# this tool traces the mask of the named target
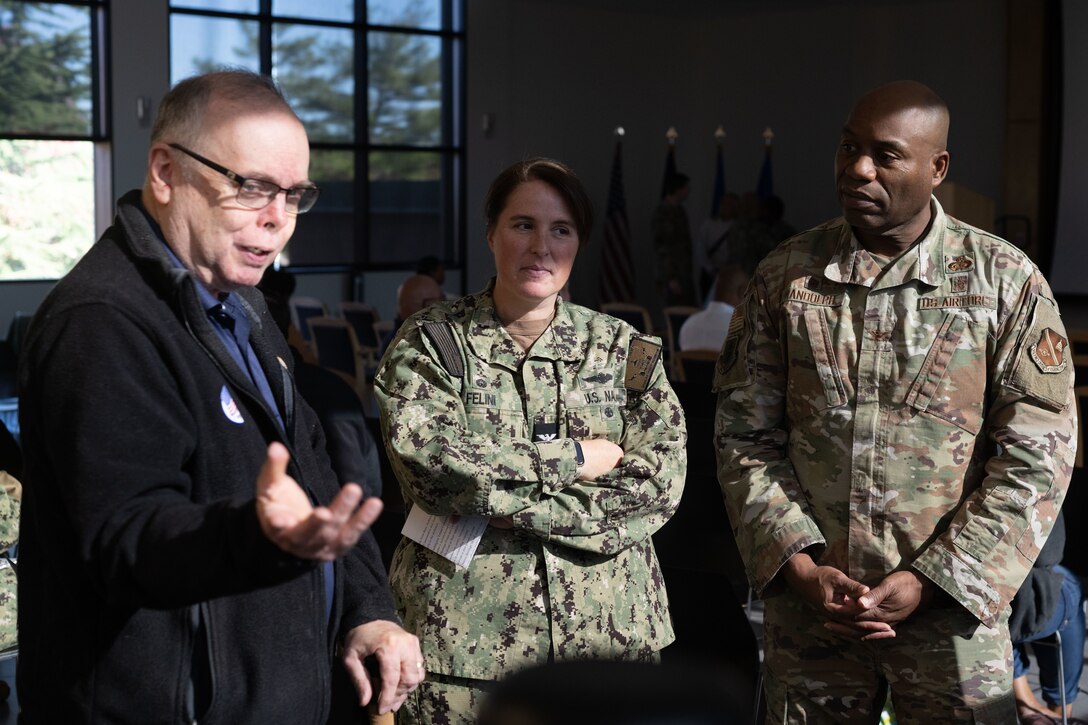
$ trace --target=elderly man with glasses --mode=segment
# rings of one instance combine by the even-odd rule
[[[374,698],[380,711],[395,709],[424,676],[418,642],[398,625],[380,557],[368,528],[380,512],[380,500],[363,500],[359,485],[339,486],[324,451],[324,438],[313,412],[296,392],[290,368],[292,358],[255,285],[292,235],[298,216],[314,206],[319,190],[308,178],[309,148],[304,127],[270,79],[231,70],[189,78],[165,95],[153,130],[145,187],[120,198],[115,223],[42,304],[28,334],[19,388],[27,475],[21,546],[18,695],[24,721],[58,723],[321,723],[359,717],[351,711]],[[380,695],[363,662],[373,654],[382,679]]]

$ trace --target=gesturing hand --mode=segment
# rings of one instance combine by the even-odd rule
[[[267,457],[256,482],[256,508],[261,528],[265,535],[282,550],[299,558],[332,561],[354,546],[358,539],[376,520],[382,509],[382,500],[372,497],[361,503],[363,490],[356,484],[346,484],[328,506],[314,507],[306,493],[286,471],[290,456],[286,448],[281,443],[273,443],[268,446]]]

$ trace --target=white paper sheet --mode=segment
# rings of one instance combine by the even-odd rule
[[[468,566],[481,540],[484,531],[488,524],[488,518],[477,516],[460,516],[454,521],[449,516],[438,516],[427,514],[418,506],[413,506],[402,529],[402,534],[437,553],[460,567]]]

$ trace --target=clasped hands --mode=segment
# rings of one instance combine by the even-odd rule
[[[800,552],[789,559],[782,569],[786,584],[828,618],[824,626],[835,634],[865,641],[896,637],[895,627],[929,602],[933,594],[934,585],[922,576],[909,570],[892,572],[873,588],[854,580],[835,567],[817,565],[807,553]]]

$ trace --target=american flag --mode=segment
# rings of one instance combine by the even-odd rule
[[[616,140],[610,179],[604,230],[604,245],[602,251],[600,270],[600,302],[630,302],[634,300],[634,277],[630,249],[630,234],[626,210],[621,161],[622,141]]]

